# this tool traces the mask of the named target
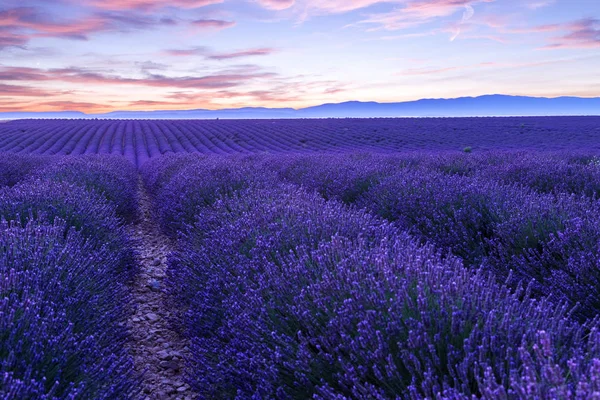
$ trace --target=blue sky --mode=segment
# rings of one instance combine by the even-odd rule
[[[355,0],[2,0],[0,7],[0,111],[39,111],[72,110],[102,112],[120,109],[134,110],[207,108],[212,109],[247,106],[298,107],[351,100],[391,102],[427,98],[471,96],[494,93],[553,97],[565,95],[600,97],[600,2],[593,0],[397,0],[391,1]]]

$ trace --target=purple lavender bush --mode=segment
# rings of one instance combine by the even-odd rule
[[[169,262],[170,293],[180,307],[184,334],[192,340],[192,359],[188,371],[190,382],[203,398],[435,398],[505,397],[566,395],[583,398],[596,390],[599,343],[596,321],[582,325],[571,318],[567,307],[531,298],[522,288],[515,291],[499,285],[486,272],[466,270],[455,256],[442,256],[430,246],[423,247],[394,227],[362,211],[348,209],[335,202],[327,202],[292,187],[251,187],[199,209],[196,223]]]
[[[171,177],[187,164],[204,161],[207,157],[207,156],[195,153],[191,154],[176,154],[170,153],[163,156],[151,160],[143,165],[140,169],[145,186],[151,194],[157,193],[171,178]]]
[[[400,172],[383,180],[361,196],[356,202],[357,206],[368,210],[395,223],[424,241],[430,241],[442,249],[447,250],[460,257],[469,265],[477,265],[488,252],[488,240],[494,237],[497,224],[506,219],[520,205],[519,200],[526,194],[518,188],[504,186],[486,180],[456,175],[449,175],[422,168],[415,168]]]
[[[0,399],[59,399],[68,398],[121,399],[132,398],[137,391],[137,378],[134,374],[132,359],[125,349],[125,308],[129,301],[127,290],[123,283],[119,258],[105,246],[83,236],[57,218],[52,225],[32,220],[24,226],[17,222],[9,223],[5,221],[0,223],[0,333]]]
[[[485,169],[481,174],[486,177],[507,183],[523,185],[543,193],[561,193],[581,195],[596,198],[600,195],[600,167],[592,163],[588,164],[580,164],[569,162],[565,156],[551,156],[529,155],[523,158]]]
[[[257,171],[252,163],[246,163],[242,160],[226,158],[209,158],[194,156],[176,156],[167,161],[173,168],[167,168],[159,165],[160,159],[146,163],[142,172],[151,188],[157,188],[152,194],[154,199],[157,215],[165,232],[174,237],[195,221],[198,209],[211,204],[221,195],[227,195],[249,186],[254,180],[269,180],[271,175],[263,171]]]
[[[7,186],[12,186],[18,183],[30,174],[38,169],[42,168],[53,160],[53,158],[48,156],[23,155],[11,153],[0,153],[0,187]]]
[[[556,300],[565,301],[578,306],[576,314],[583,318],[595,318],[600,310],[600,230],[598,224],[600,217],[600,206],[598,202],[585,197],[581,198],[573,195],[560,194],[555,196],[549,195],[531,195],[530,200],[522,202],[520,212],[513,212],[508,218],[497,225],[494,237],[489,240],[489,254],[483,261],[484,266],[494,271],[498,276],[505,277],[512,271],[513,283],[519,280],[533,281],[532,285],[534,293],[551,297]]]
[[[545,153],[521,151],[517,152],[509,152],[496,151],[472,155],[446,153],[433,153],[428,157],[421,157],[421,166],[452,175],[477,176],[502,183],[525,186],[542,193],[561,193],[583,195],[590,197],[597,197],[600,192],[600,169],[595,161],[599,158],[595,155],[573,152],[551,152]]]
[[[137,206],[138,200],[137,196],[138,172],[134,165],[121,156],[108,156],[87,155],[74,157],[63,157],[58,161],[32,175],[30,179],[40,179],[79,185],[104,197],[111,202],[116,211],[117,215],[127,221],[134,221],[137,216]]]
[[[303,244],[314,248],[323,240],[328,240],[337,233],[343,232],[350,236],[362,235],[366,239],[377,241],[388,236],[389,225],[372,226],[373,217],[366,212],[357,212],[349,217],[344,207],[340,203],[330,205],[317,195],[308,193],[292,185],[271,187],[259,185],[241,191],[229,197],[222,197],[213,205],[197,209],[197,221],[181,238],[181,247],[171,258],[169,276],[174,288],[173,296],[177,299],[177,309],[181,311],[188,326],[195,331],[194,335],[211,331],[216,327],[223,312],[216,304],[230,290],[237,291],[235,285],[242,284],[240,278],[245,281],[249,274],[260,273],[247,264],[258,250],[270,254],[286,253]],[[185,309],[206,310],[203,314],[194,311],[188,316]],[[224,264],[230,265],[236,271],[227,271],[220,268]],[[295,230],[285,229],[291,224],[299,227]],[[211,240],[204,238],[207,232],[211,232]],[[199,271],[197,265],[205,266]]]
[[[326,199],[337,199],[349,204],[353,203],[363,194],[385,177],[395,173],[416,163],[410,156],[396,156],[372,154],[359,154],[321,155],[313,155],[266,157],[262,161],[264,165],[275,170],[282,179],[300,185],[309,190],[315,190]]]
[[[0,189],[0,220],[15,221],[24,226],[31,220],[44,220],[52,224],[56,217],[66,221],[65,228],[79,230],[85,237],[92,239],[100,246],[107,246],[118,256],[123,274],[130,279],[136,272],[136,266],[134,253],[132,249],[130,239],[121,221],[116,215],[113,206],[100,196],[77,185],[43,180],[31,180],[9,188]]]

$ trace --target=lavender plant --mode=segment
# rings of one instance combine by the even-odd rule
[[[38,169],[42,168],[52,161],[52,157],[45,156],[23,155],[11,153],[0,153],[0,187],[7,186],[12,186],[18,183],[31,173]]]
[[[56,217],[65,220],[67,229],[73,228],[79,231],[86,237],[92,239],[99,245],[105,245],[115,252],[120,260],[123,273],[130,278],[136,273],[136,264],[134,255],[127,232],[110,204],[98,195],[77,185],[43,180],[33,180],[8,188],[0,189],[0,220],[15,221],[24,226],[30,221],[40,219],[52,224]]]
[[[136,392],[137,378],[133,372],[132,359],[125,349],[126,332],[124,326],[127,305],[129,301],[128,292],[123,282],[119,259],[105,246],[86,238],[59,219],[50,225],[33,220],[23,226],[19,223],[0,222],[0,328],[0,398],[4,399],[121,398],[132,398]]]
[[[86,155],[88,156],[65,157],[32,175],[30,179],[40,179],[79,185],[109,200],[116,211],[117,215],[127,221],[134,221],[137,216],[137,193],[138,175],[136,167],[124,158],[119,156],[108,156]]]
[[[184,334],[191,338],[193,355],[189,371],[190,382],[204,398],[446,398],[547,396],[560,395],[571,398],[593,395],[597,379],[598,347],[597,321],[581,324],[571,317],[568,306],[531,298],[521,286],[515,290],[496,284],[494,277],[480,270],[468,271],[454,256],[442,256],[430,246],[423,247],[398,229],[362,211],[349,209],[336,202],[327,202],[292,186],[261,186],[257,184],[198,207],[197,222],[183,238],[180,249],[169,259],[169,290],[179,308]]]

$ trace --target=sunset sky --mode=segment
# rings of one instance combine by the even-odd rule
[[[553,97],[565,95],[592,97],[600,96],[600,0],[397,0],[393,1],[357,0],[0,0],[0,111],[40,111],[77,110],[89,113],[119,110],[191,109],[198,108],[216,109],[242,106],[299,107],[351,100],[390,102],[429,98],[472,96],[495,93]]]

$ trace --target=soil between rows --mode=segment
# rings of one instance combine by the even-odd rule
[[[167,266],[167,256],[172,247],[170,240],[164,235],[152,214],[152,207],[150,199],[140,178],[138,186],[140,217],[139,223],[130,226],[130,234],[134,238],[136,250],[139,258],[140,271],[131,288],[134,301],[135,309],[128,322],[131,337],[130,348],[133,355],[136,370],[143,374],[142,391],[140,399],[151,400],[173,399],[182,400],[190,400],[196,397],[189,385],[185,383],[183,378],[184,362],[189,353],[186,341],[170,327],[171,313],[168,308],[164,284]]]

